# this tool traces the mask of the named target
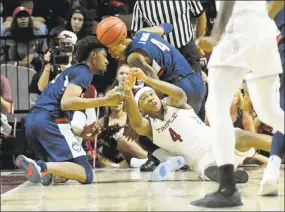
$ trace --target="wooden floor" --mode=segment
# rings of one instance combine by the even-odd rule
[[[74,181],[69,181],[65,184],[57,185],[53,184],[49,186],[45,187],[39,184],[33,184],[27,181],[15,188],[1,195],[1,211],[72,211],[105,211],[109,210],[118,211],[138,210],[143,211],[153,211],[157,210],[170,211],[197,211],[197,208],[191,207],[190,201],[201,197],[208,193],[217,189],[217,183],[211,182],[202,182],[198,180],[194,172],[176,172],[168,181],[162,182],[147,182],[151,173],[141,173],[136,169],[115,170],[105,169],[96,169],[96,175],[97,182],[90,185],[82,185]],[[250,179],[248,183],[238,185],[242,194],[244,206],[240,208],[236,208],[231,210],[256,211],[264,211],[268,210],[275,211],[284,211],[284,168],[281,172],[281,176],[279,184],[279,197],[260,197],[257,195],[259,184],[262,174],[263,169],[253,169],[249,171]],[[1,176],[9,176],[10,185],[14,185],[12,181],[24,173],[1,172]]]

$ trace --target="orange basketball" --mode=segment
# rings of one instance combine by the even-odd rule
[[[110,46],[118,43],[127,37],[127,28],[124,22],[120,19],[116,17],[111,16],[102,20],[98,25],[96,31],[97,37],[102,44],[106,46]]]

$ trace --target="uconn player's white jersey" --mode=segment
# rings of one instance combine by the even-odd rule
[[[166,150],[174,154],[183,156],[185,158],[186,164],[197,171],[199,164],[204,157],[210,153],[213,161],[214,161],[214,157],[212,156],[210,139],[211,133],[210,128],[205,125],[195,113],[193,109],[188,110],[184,109],[180,109],[164,105],[165,109],[164,119],[162,120],[154,118],[150,118],[152,128],[153,138],[153,143]]]

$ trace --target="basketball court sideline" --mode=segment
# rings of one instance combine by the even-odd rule
[[[69,181],[65,184],[53,184],[49,186],[43,186],[39,184],[34,184],[25,180],[23,172],[2,172],[1,175],[1,211],[71,211],[69,210],[78,211],[129,211],[153,211],[157,210],[170,211],[182,211],[213,210],[207,209],[195,208],[188,203],[193,200],[202,197],[206,194],[217,189],[218,184],[214,182],[201,182],[197,177],[196,173],[191,171],[180,171],[172,174],[171,178],[164,182],[148,182],[151,173],[142,173],[137,169],[96,169],[95,177],[96,182],[90,185],[82,185],[75,181]],[[282,168],[279,184],[279,197],[260,197],[257,195],[259,184],[262,174],[263,168],[256,168],[248,171],[249,175],[249,182],[245,184],[238,184],[243,200],[244,206],[240,208],[223,209],[227,211],[231,210],[234,211],[240,210],[245,211],[284,211],[284,171]]]

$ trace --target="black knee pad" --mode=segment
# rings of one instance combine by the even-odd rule
[[[86,175],[86,182],[82,183],[81,181],[82,184],[90,184],[92,183],[94,178],[93,171],[93,170],[88,160],[87,156],[83,155],[83,156],[78,157],[73,160],[73,162],[81,166],[85,169]]]

